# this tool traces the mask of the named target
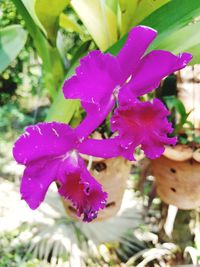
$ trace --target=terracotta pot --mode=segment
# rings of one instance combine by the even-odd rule
[[[99,211],[98,216],[94,221],[102,221],[107,219],[113,216],[117,213],[120,208],[124,192],[126,188],[126,183],[129,176],[130,171],[131,167],[131,163],[123,158],[121,157],[111,159],[107,159],[97,158],[92,157],[92,162],[90,170],[91,175],[97,179],[103,186],[103,190],[108,193],[108,198],[107,205],[104,209]],[[76,215],[76,211],[68,200],[62,199],[65,209],[68,215],[73,218],[79,220],[79,219]],[[87,165],[89,160],[85,160]]]
[[[184,148],[180,149],[180,144],[178,149],[174,148],[172,149],[183,151],[177,154],[177,161],[176,159],[174,151],[169,152],[169,149],[166,156],[163,156],[151,162],[153,174],[156,180],[157,193],[164,202],[174,205],[181,209],[194,209],[200,207],[200,163],[194,159],[199,157],[196,155],[200,152],[197,150],[191,153],[191,149]],[[184,152],[188,149],[188,154]],[[185,161],[180,159],[185,158]],[[190,154],[190,157],[187,156]]]

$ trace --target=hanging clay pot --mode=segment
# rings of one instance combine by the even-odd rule
[[[108,194],[108,198],[106,207],[102,210],[99,211],[98,216],[94,221],[102,221],[107,219],[115,215],[119,211],[126,186],[127,180],[129,176],[131,167],[131,163],[123,158],[121,157],[109,159],[106,159],[91,157],[91,163],[89,159],[85,159],[86,165],[91,164],[90,168],[90,172],[92,176],[102,184],[103,188]],[[76,211],[68,200],[65,200],[62,198],[63,203],[66,211],[69,216],[75,219],[80,219],[76,215]]]
[[[192,158],[193,154],[193,149],[190,147],[186,145],[179,144],[173,147],[169,146],[166,147],[163,155],[168,158],[177,161],[184,161]]]
[[[200,207],[200,153],[199,148],[193,152],[192,148],[182,145],[178,145],[173,148],[168,146],[163,156],[157,159],[152,161],[152,170],[156,180],[156,184],[157,192],[161,199],[168,204],[174,205],[181,209],[194,209]]]

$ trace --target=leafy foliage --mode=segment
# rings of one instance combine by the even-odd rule
[[[46,94],[44,89],[48,88],[49,93],[54,100],[48,114],[47,120],[56,120],[66,122],[71,121],[75,126],[80,117],[78,102],[64,100],[60,88],[64,78],[71,76],[80,58],[97,45],[102,50],[106,50],[115,55],[119,52],[127,37],[127,31],[134,25],[139,23],[156,28],[159,32],[159,36],[150,49],[166,49],[178,53],[186,50],[195,56],[191,64],[199,63],[200,59],[199,23],[194,20],[200,13],[200,2],[195,0],[155,0],[128,1],[124,0],[114,1],[110,0],[102,1],[72,1],[72,5],[76,13],[70,8],[64,9],[69,1],[57,1],[62,5],[50,6],[48,1],[22,0],[13,0],[18,9],[18,13],[10,0],[3,0],[0,4],[1,17],[0,24],[1,28],[9,26],[9,36],[13,42],[3,42],[10,60],[3,66],[4,70],[0,78],[0,87],[1,91],[0,100],[0,118],[0,133],[6,133],[3,138],[13,138],[27,125],[34,123],[38,120],[44,120],[47,112],[47,108],[41,108],[36,119],[34,115],[34,110],[29,110],[25,108],[16,100],[22,96],[16,91],[22,86],[26,93],[28,88],[35,95],[40,95],[40,90]],[[26,265],[23,258],[26,253],[26,246],[20,245],[15,247],[9,246],[11,241],[15,239],[17,233],[11,233],[6,239],[2,236],[0,246],[0,266],[23,266],[27,267],[34,266],[43,266],[38,260],[30,262],[28,254]],[[194,142],[200,142],[188,128],[193,129],[193,125],[188,121],[188,115],[181,101],[175,96],[165,96],[164,101],[174,116],[175,134],[179,134],[181,142],[188,142],[187,136],[192,137]],[[29,34],[27,43],[17,59],[14,59],[19,51],[13,40],[25,41],[25,32],[21,27],[24,26]],[[121,248],[121,259],[125,254],[130,257],[135,244],[131,242]],[[31,69],[31,61],[38,70],[35,75]],[[41,80],[41,66],[43,70],[43,84]],[[75,21],[68,15],[72,11]],[[93,259],[88,259],[88,266],[91,261],[94,267]],[[13,34],[13,24],[20,24],[15,28]],[[28,85],[23,82],[29,77]],[[116,40],[125,34],[123,38],[118,41]],[[0,56],[2,53],[2,43],[0,49]],[[124,245],[128,240],[124,238]],[[44,246],[39,249],[44,251]],[[105,132],[105,127],[101,130]],[[5,69],[10,64],[9,68]]]
[[[59,16],[61,13],[69,3],[69,0],[59,0],[55,2],[52,2],[50,6],[48,0],[36,0],[35,3],[35,8],[36,14],[38,17],[43,26],[45,27],[47,34],[48,39],[50,39],[54,44],[56,41],[57,33],[59,26]]]
[[[27,38],[27,34],[20,25],[13,25],[11,26],[5,27],[4,29],[0,30],[0,40],[1,38],[0,47],[0,59],[1,63],[0,68],[0,72],[1,72],[7,68],[10,64],[13,61],[24,46]]]
[[[164,101],[170,111],[173,112],[174,109],[178,115],[178,120],[174,126],[174,133],[175,135],[179,134],[183,133],[182,134],[186,131],[187,131],[187,128],[185,128],[186,124],[188,128],[189,125],[192,130],[194,128],[193,124],[189,121],[187,119],[190,113],[190,112],[187,113],[183,104],[181,100],[174,96],[165,96],[164,99]]]
[[[106,5],[104,1],[94,0],[93,1],[87,0],[86,1],[80,0],[73,0],[72,5],[74,9],[86,27],[93,39],[96,43],[99,48],[104,51],[117,41],[117,19],[116,15],[110,7]]]

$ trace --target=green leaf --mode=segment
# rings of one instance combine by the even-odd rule
[[[194,0],[173,0],[163,6],[154,12],[140,23],[143,25],[146,25],[151,27],[157,30],[158,31],[158,35],[156,39],[153,43],[150,48],[150,50],[157,48],[159,48],[160,43],[166,38],[177,31],[186,26],[190,22],[197,16],[200,15],[200,1]]]
[[[120,35],[122,36],[134,26],[138,24],[146,17],[159,8],[171,0],[141,0],[137,1],[123,0],[119,0],[119,4],[121,13],[120,30]]]
[[[72,59],[71,60],[71,66],[75,66],[73,65],[77,64],[78,60],[86,54],[89,49],[89,48],[91,44],[92,40],[88,40],[86,41],[76,50]]]
[[[150,46],[149,51],[155,49],[169,49],[161,43],[166,42],[172,46],[177,46],[171,42],[167,42],[168,38],[173,34],[173,39],[176,35],[179,35],[179,31],[183,28],[187,26],[196,16],[200,15],[200,1],[192,0],[191,1],[185,0],[173,0],[161,7],[141,22],[141,24],[154,28],[158,31],[158,36]],[[122,38],[113,45],[109,50],[112,54],[116,55],[120,50],[124,44],[127,38],[127,33]],[[191,47],[189,51],[190,52],[198,56],[199,52],[199,45],[194,45],[196,46]],[[177,49],[179,52],[183,50],[179,44],[180,51]],[[194,56],[193,63],[197,62]],[[187,29],[187,34],[190,29]],[[187,37],[185,35],[185,40]],[[193,38],[198,39],[193,36]],[[198,32],[199,35],[199,29]]]
[[[176,123],[174,127],[174,134],[178,134],[181,130],[184,130],[185,132],[184,125],[188,124],[189,125],[190,123],[187,119],[190,113],[190,112],[187,113],[185,108],[184,105],[181,100],[180,100],[175,96],[165,96],[163,99],[167,107],[171,112],[171,116],[173,117],[174,115],[176,118]],[[177,114],[180,116],[175,116],[175,114]],[[193,125],[192,123],[190,126]]]
[[[120,39],[113,45],[108,49],[105,51],[108,52],[115,56],[117,55],[125,43],[127,38],[128,34],[125,35]]]
[[[58,28],[59,16],[64,9],[69,3],[69,0],[58,0],[49,2],[49,0],[35,0],[35,10],[38,17],[40,21],[44,27],[46,29],[48,38],[55,44],[56,43],[56,39]]]
[[[135,11],[132,17],[132,26],[134,26],[140,23],[141,24],[140,22],[156,10],[160,8],[162,6],[169,2],[171,0],[140,0],[138,1],[134,1],[138,3],[137,4]],[[132,1],[126,0],[126,2],[130,2]],[[175,1],[177,0],[172,0]]]
[[[167,106],[170,110],[174,108],[175,108],[178,113],[183,117],[185,118],[186,116],[186,119],[188,115],[187,114],[185,108],[183,104],[179,99],[174,96],[168,96],[164,97],[164,100]]]
[[[52,47],[40,29],[36,24],[31,15],[26,8],[22,1],[23,0],[12,0],[19,12],[23,18],[26,24],[26,27],[33,40],[39,56],[41,57],[43,63],[44,77],[45,82],[48,89],[53,99],[56,94],[57,96],[57,91],[59,87],[60,89],[60,83],[63,81],[64,77],[64,66],[58,51],[56,47]]]
[[[69,31],[76,32],[80,34],[83,34],[84,33],[80,26],[74,21],[65,14],[63,13],[61,13],[59,19],[59,23],[60,27],[61,27]]]
[[[69,123],[77,109],[80,107],[80,102],[75,100],[68,100],[64,98],[63,94],[62,89],[61,89],[54,100],[49,111],[47,116],[46,121],[57,121],[65,123]],[[87,53],[89,45],[90,45],[90,41],[87,41],[81,45],[77,50],[71,62],[71,66],[67,74],[66,78],[67,78],[71,77],[74,73],[74,71],[77,66],[79,62],[79,59],[85,55]]]
[[[114,43],[116,42],[117,38],[117,17],[115,13],[106,5],[104,1],[100,0],[72,0],[71,3],[74,9],[80,18],[99,48],[103,51],[104,51]]]
[[[75,100],[70,100],[64,99],[63,93],[61,89],[56,98],[55,99],[55,103],[54,101],[48,113],[48,115],[46,121],[56,121],[65,123],[69,123],[75,112],[79,107],[80,106],[79,101]]]
[[[35,1],[37,0],[21,0],[28,12],[37,26],[42,30],[45,35],[47,34],[45,29],[38,18],[35,11]]]
[[[159,49],[165,49],[170,51],[176,54],[186,51],[192,53],[194,52],[194,47],[198,48],[194,54],[194,60],[192,60],[190,64],[196,63],[199,62],[200,64],[200,22],[197,22],[197,23],[189,25],[185,27],[180,30],[173,33],[165,39],[159,44]]]
[[[121,13],[120,34],[121,36],[125,34],[131,27],[133,20],[135,11],[137,7],[137,1],[123,0],[119,0],[120,9]]]
[[[189,52],[193,55],[193,59],[192,60],[189,64],[191,65],[198,64],[200,63],[200,44],[199,44],[197,45],[196,45],[190,48],[188,51]]]
[[[34,42],[34,44],[37,50],[39,55],[42,59],[46,66],[50,69],[51,65],[48,50],[49,45],[45,37],[40,30],[40,29],[32,17],[32,16],[29,11],[26,9],[30,6],[25,7],[27,6],[22,2],[25,0],[12,0],[12,1],[15,5],[17,7],[18,11],[23,18],[26,24],[26,27]],[[24,2],[26,2],[26,4],[30,1],[28,0]]]
[[[0,30],[0,73],[9,66],[9,65],[17,56],[26,43],[27,38],[27,34],[25,30],[23,29],[21,25],[13,25],[4,28]]]
[[[118,1],[120,0],[105,0],[106,5],[117,15],[118,9]]]

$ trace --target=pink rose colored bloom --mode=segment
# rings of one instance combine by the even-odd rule
[[[102,191],[102,187],[90,174],[87,169],[83,160],[77,152],[79,143],[74,133],[74,130],[67,125],[61,123],[53,122],[51,123],[40,123],[34,126],[27,127],[25,133],[19,137],[14,146],[13,153],[15,160],[26,167],[22,178],[20,192],[22,197],[27,203],[31,209],[36,209],[44,199],[49,186],[52,182],[56,181],[60,186],[58,191],[61,196],[71,201],[77,210],[77,215],[79,216],[83,215],[83,221],[89,222],[97,217],[98,210],[105,207],[107,197],[107,193]]]

